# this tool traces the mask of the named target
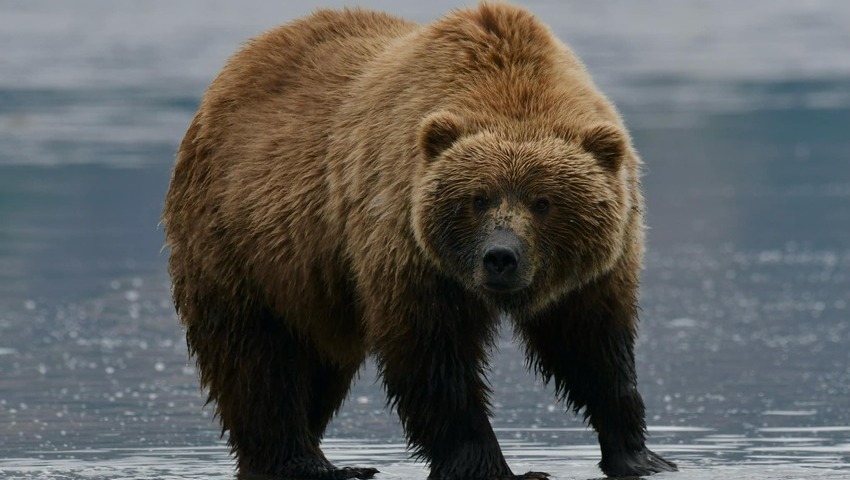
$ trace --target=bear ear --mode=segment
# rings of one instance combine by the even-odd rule
[[[456,141],[467,132],[463,120],[457,115],[450,112],[444,111],[430,114],[421,123],[418,140],[418,144],[426,159],[430,160],[434,159],[451,146]]]
[[[624,134],[615,125],[608,123],[601,123],[585,128],[580,134],[580,142],[583,148],[596,157],[600,164],[612,171],[616,171],[619,168],[626,153],[627,145],[627,140]]]

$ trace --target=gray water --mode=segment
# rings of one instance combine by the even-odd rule
[[[583,57],[601,86],[621,108],[647,165],[644,185],[648,203],[649,245],[642,291],[642,323],[637,355],[641,391],[646,401],[652,448],[680,464],[681,472],[657,476],[671,479],[758,478],[850,478],[850,63],[850,2],[805,1],[622,1],[525,2]],[[0,469],[2,478],[88,478],[197,479],[232,477],[233,465],[200,390],[170,299],[158,219],[174,153],[206,85],[240,42],[264,29],[303,14],[317,6],[279,2],[171,1],[119,2],[83,0],[56,2],[0,2]],[[494,426],[514,471],[543,470],[561,478],[597,478],[599,450],[592,433],[554,402],[553,394],[528,373],[506,326],[491,376],[494,389]],[[371,364],[365,369],[324,444],[328,456],[339,465],[373,465],[382,471],[378,478],[425,478],[428,470],[408,458],[398,420],[386,407]],[[450,1],[392,2],[361,2],[426,22],[454,5]]]

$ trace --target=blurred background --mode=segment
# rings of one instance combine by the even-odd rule
[[[640,388],[646,401],[652,448],[678,463],[683,472],[661,478],[850,478],[850,77],[850,2],[804,0],[575,1],[518,1],[533,11],[583,58],[599,85],[619,106],[646,163],[644,187],[648,203],[649,244],[642,293],[641,335],[637,350]],[[229,478],[234,468],[200,388],[170,301],[159,216],[175,152],[206,86],[241,42],[277,24],[339,2],[148,0],[143,2],[0,0],[0,476],[7,478]],[[596,437],[554,401],[553,393],[528,374],[506,324],[492,370],[494,425],[514,471],[544,470],[560,478],[599,478]],[[408,461],[396,415],[388,411],[370,364],[328,434],[326,453],[336,463],[377,466],[383,478],[425,478],[425,466]],[[364,1],[357,3],[426,23],[459,2]]]

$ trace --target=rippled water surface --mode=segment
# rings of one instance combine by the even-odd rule
[[[642,295],[642,329],[637,351],[640,388],[646,401],[652,448],[680,464],[681,472],[659,475],[670,479],[756,478],[769,479],[850,478],[850,51],[850,2],[769,1],[526,2],[585,59],[599,83],[621,108],[646,163],[649,239]],[[241,40],[314,8],[285,2],[163,1],[30,1],[0,3],[0,288],[0,478],[83,478],[191,479],[232,477],[233,465],[203,398],[171,305],[158,218],[175,150],[206,85]],[[527,372],[506,324],[492,371],[495,428],[514,471],[544,470],[559,478],[598,478],[599,449],[591,432],[554,402],[553,394]],[[377,466],[381,478],[425,478],[428,470],[408,458],[398,420],[389,410],[369,364],[328,434],[326,452],[337,464]],[[426,22],[455,4],[440,0],[432,2],[362,2]]]

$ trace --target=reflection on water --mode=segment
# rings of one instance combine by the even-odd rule
[[[850,444],[827,447],[820,446],[828,440],[816,436],[789,438],[763,438],[751,439],[735,435],[706,435],[698,429],[672,429],[677,432],[702,433],[688,442],[656,448],[661,454],[678,459],[687,476],[696,480],[722,478],[771,479],[781,478],[808,479],[829,477],[842,478],[850,467],[846,460]],[[100,479],[123,478],[149,479],[232,478],[234,464],[220,446],[196,447],[169,447],[71,450],[42,452],[36,457],[0,459],[0,471],[7,476],[36,479],[54,478],[58,474],[67,479]],[[505,456],[515,472],[547,470],[558,478],[598,478],[600,474],[594,463],[598,460],[598,448],[595,444],[554,446],[546,443],[502,440]],[[427,476],[427,468],[422,464],[411,462],[404,444],[373,443],[367,440],[346,439],[330,439],[325,442],[325,453],[338,466],[374,466],[380,470],[376,480],[423,478]],[[724,458],[730,451],[748,451],[746,459],[731,464]],[[664,473],[652,478],[675,478],[682,474]],[[650,431],[665,432],[664,426]]]
[[[652,448],[680,464],[684,473],[663,474],[658,478],[850,478],[850,320],[850,63],[850,4],[772,1],[750,11],[733,2],[609,2],[528,2],[584,57],[606,91],[621,106],[646,164],[649,242],[642,294],[642,330],[637,353],[641,389],[646,400]],[[0,63],[0,477],[16,478],[230,478],[232,463],[198,386],[170,300],[158,218],[174,152],[201,93],[230,51],[248,35],[310,9],[269,2],[145,2],[120,5],[90,0],[68,4],[34,1],[0,5],[0,34],[5,63]],[[552,392],[531,377],[506,325],[492,369],[494,426],[515,471],[545,470],[560,478],[597,478],[599,450],[590,431],[555,403]],[[383,478],[425,478],[426,468],[408,459],[399,422],[386,408],[372,365],[368,365],[327,435],[327,455],[339,463],[377,466]],[[453,2],[375,2],[367,3],[426,21]]]

